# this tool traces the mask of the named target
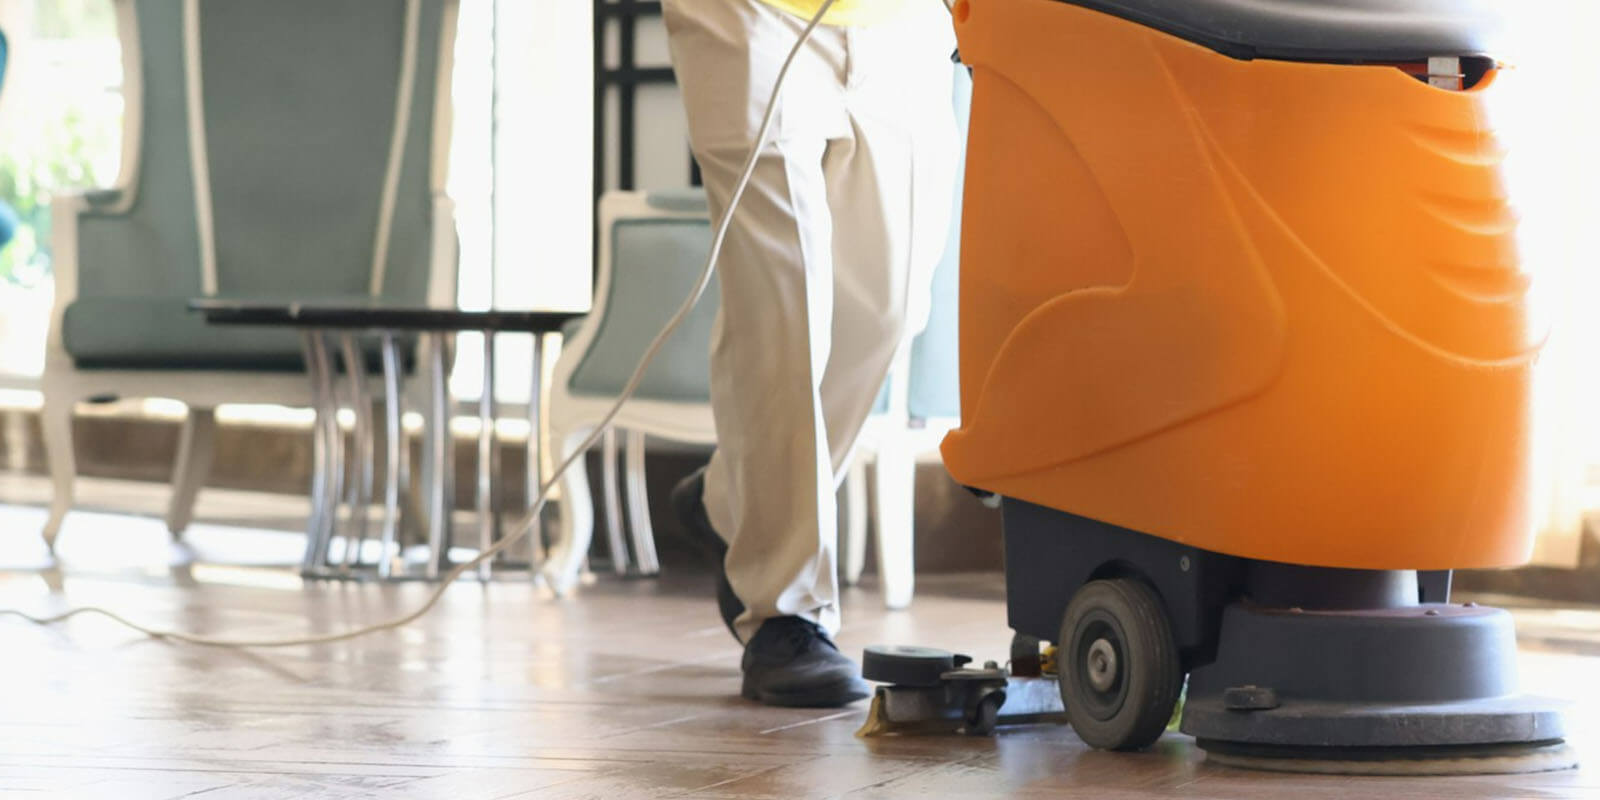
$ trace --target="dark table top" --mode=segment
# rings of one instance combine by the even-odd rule
[[[303,328],[352,328],[403,331],[493,331],[547,333],[559,331],[566,322],[584,315],[580,312],[564,312],[500,309],[473,311],[450,308],[399,304],[374,298],[295,300],[209,298],[191,299],[188,308],[203,314],[209,324],[275,326]]]

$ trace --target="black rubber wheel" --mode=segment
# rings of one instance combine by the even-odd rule
[[[993,691],[983,696],[970,712],[963,729],[964,734],[975,736],[988,736],[994,733],[998,723],[999,713],[1006,699],[1005,691]]]
[[[863,655],[862,676],[869,681],[894,685],[916,687],[937,687],[942,683],[942,674],[957,668],[958,656],[950,651],[922,647],[873,645],[866,648]]]
[[[1058,681],[1068,720],[1078,735],[1092,747],[1109,750],[1136,750],[1149,746],[1161,736],[1173,712],[1182,684],[1183,675],[1168,616],[1158,595],[1143,581],[1122,578],[1090,581],[1075,593],[1065,612],[1058,644]]]

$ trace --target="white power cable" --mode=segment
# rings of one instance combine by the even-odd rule
[[[529,535],[549,499],[550,491],[563,475],[577,463],[611,425],[615,417],[638,388],[644,374],[665,342],[682,324],[707,289],[734,214],[746,190],[769,133],[781,90],[791,65],[835,0],[823,0],[815,15],[809,20],[779,70],[758,131],[730,199],[718,223],[705,265],[692,292],[652,342],[612,407],[579,447],[560,464],[551,478],[541,487],[538,498],[516,531],[448,572],[425,601],[416,610],[391,620],[336,633],[281,639],[236,639],[218,638],[144,626],[101,606],[81,606],[53,615],[33,615],[17,609],[0,609],[0,616],[15,616],[39,625],[59,623],[80,615],[99,615],[150,637],[195,645],[228,648],[278,648],[333,643],[406,626],[429,612],[458,577]]]

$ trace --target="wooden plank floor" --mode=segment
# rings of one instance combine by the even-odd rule
[[[0,619],[4,682],[0,702],[0,795],[106,798],[228,797],[593,798],[648,797],[790,798],[1061,797],[1113,798],[1600,797],[1600,757],[1593,720],[1600,719],[1600,611],[1520,610],[1526,647],[1522,662],[1526,686],[1577,700],[1570,719],[1591,769],[1535,776],[1395,779],[1288,776],[1207,766],[1189,738],[1171,734],[1150,753],[1126,755],[1089,751],[1064,727],[1010,729],[991,739],[936,737],[856,739],[865,705],[838,711],[768,709],[736,699],[739,652],[715,618],[705,575],[679,576],[657,581],[603,580],[573,598],[554,600],[524,583],[455,585],[435,612],[411,628],[342,644],[264,652],[204,649],[140,639],[106,622],[84,618],[52,631]],[[289,570],[268,566],[163,567],[157,546],[136,566],[0,573],[0,605],[44,610],[80,603],[106,604],[144,620],[212,634],[267,635],[330,631],[382,619],[414,607],[428,587],[300,582]],[[910,612],[886,613],[871,590],[851,590],[841,644],[850,652],[874,642],[922,643],[1002,658],[1008,639],[996,575],[925,579]],[[96,539],[80,525],[71,532],[80,551],[93,550]],[[97,527],[118,528],[116,517],[98,517]],[[29,536],[21,526],[6,525],[9,536]],[[226,543],[227,536],[211,531],[205,541]]]

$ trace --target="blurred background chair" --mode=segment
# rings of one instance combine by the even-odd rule
[[[570,331],[554,371],[549,426],[557,463],[569,456],[598,425],[651,341],[693,287],[709,251],[711,233],[704,193],[698,189],[673,192],[609,192],[599,201],[596,292],[592,311]],[[933,275],[930,317],[926,329],[898,356],[845,481],[845,524],[841,530],[842,569],[846,583],[857,583],[864,569],[870,493],[880,579],[888,608],[905,608],[914,593],[915,470],[919,456],[936,450],[945,432],[959,423],[957,294],[959,273],[960,171],[946,250]],[[709,347],[719,296],[715,279],[682,328],[666,343],[633,398],[601,440],[602,509],[614,571],[653,574],[659,570],[647,500],[645,462],[647,436],[712,447],[716,438],[709,402]],[[578,581],[592,543],[594,501],[583,464],[563,475],[559,520],[544,573],[558,593],[567,591]],[[972,78],[964,66],[956,65],[953,103],[964,148]],[[618,438],[621,442],[623,486],[618,481]],[[876,466],[870,483],[864,466],[870,461]]]
[[[705,197],[700,189],[674,192],[609,192],[599,201],[596,289],[592,310],[569,334],[554,370],[550,406],[550,436],[557,464],[573,453],[604,417],[650,343],[693,288],[709,252],[711,234]],[[652,436],[683,443],[711,446],[716,438],[709,402],[709,353],[711,332],[720,299],[716,278],[681,328],[665,343],[631,401],[621,411],[602,443],[603,506],[614,570],[654,574],[658,569],[645,489],[645,437]],[[544,574],[558,592],[570,590],[583,570],[593,535],[593,499],[582,460],[561,481],[560,519],[549,552]],[[617,438],[624,440],[629,538],[625,536],[617,474]]]
[[[51,547],[72,501],[75,472],[71,420],[77,401],[105,396],[174,398],[187,404],[167,520],[175,536],[186,527],[210,464],[215,407],[228,402],[312,406],[301,339],[288,332],[208,327],[185,303],[198,296],[287,298],[368,297],[415,304],[454,304],[457,244],[451,202],[444,193],[450,125],[450,77],[457,0],[118,0],[116,6],[124,56],[125,104],[122,172],[117,187],[55,198],[55,298],[44,360],[42,425],[55,494],[43,536]],[[316,464],[320,474],[343,466],[325,459]]]

